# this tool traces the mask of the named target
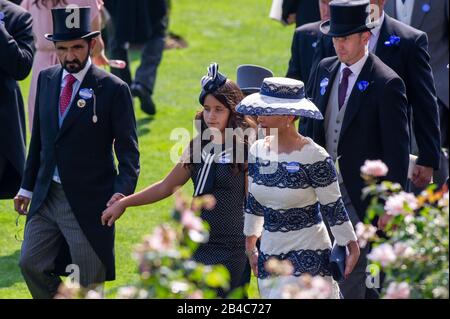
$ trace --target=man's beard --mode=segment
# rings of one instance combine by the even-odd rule
[[[62,65],[64,69],[68,72],[72,74],[77,73],[84,69],[88,61],[88,58],[86,58],[84,62],[82,62],[77,59],[70,61],[65,61]]]

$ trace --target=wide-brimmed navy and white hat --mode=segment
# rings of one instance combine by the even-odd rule
[[[258,116],[283,115],[291,115],[305,117],[322,120],[323,116],[317,107],[309,100],[305,96],[305,88],[303,82],[293,79],[277,77],[265,78],[259,93],[255,93],[244,98],[237,107],[237,112],[247,115]]]

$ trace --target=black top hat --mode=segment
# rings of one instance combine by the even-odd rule
[[[335,0],[330,3],[330,19],[322,23],[320,27],[322,33],[334,37],[344,37],[353,34],[369,31],[375,27],[374,23],[370,19],[370,0]]]
[[[45,34],[45,38],[50,41],[56,42],[76,40],[79,39],[89,39],[97,36],[101,33],[98,31],[91,32],[90,7],[69,7],[65,8],[58,8],[52,9],[53,29],[53,34]]]
[[[245,65],[240,65],[237,70],[237,84],[241,89],[243,93],[247,95],[259,92],[265,78],[273,77],[273,72],[266,68],[260,66],[247,64]]]

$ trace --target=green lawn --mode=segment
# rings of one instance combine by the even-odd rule
[[[141,173],[137,189],[139,190],[163,178],[172,167],[169,156],[170,149],[177,141],[170,141],[170,133],[173,128],[182,127],[192,130],[192,119],[199,108],[198,99],[200,80],[210,62],[218,62],[223,73],[234,80],[237,65],[246,63],[263,65],[273,70],[277,76],[283,76],[286,72],[293,27],[284,27],[268,18],[271,0],[176,0],[173,4],[170,30],[184,37],[189,43],[188,49],[166,51],[158,75],[154,98],[159,113],[151,120],[141,112],[136,101],[141,159]],[[156,225],[169,219],[173,199],[167,199],[151,206],[129,210],[125,216],[118,222],[116,233],[116,249],[117,281],[107,284],[107,289],[124,285],[136,279],[135,264],[130,255],[135,244]],[[31,298],[17,266],[21,244],[15,239],[15,235],[20,228],[15,225],[16,215],[12,201],[2,201],[0,205],[0,298]],[[29,81],[21,82],[24,98],[27,98]],[[139,55],[133,53],[133,71],[138,65]],[[251,296],[257,297],[254,282],[251,289]],[[193,187],[189,184],[185,188],[186,192],[191,193]]]

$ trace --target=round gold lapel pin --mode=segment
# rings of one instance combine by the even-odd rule
[[[81,99],[77,101],[77,106],[80,108],[84,108],[86,105],[86,101],[83,99]]]

